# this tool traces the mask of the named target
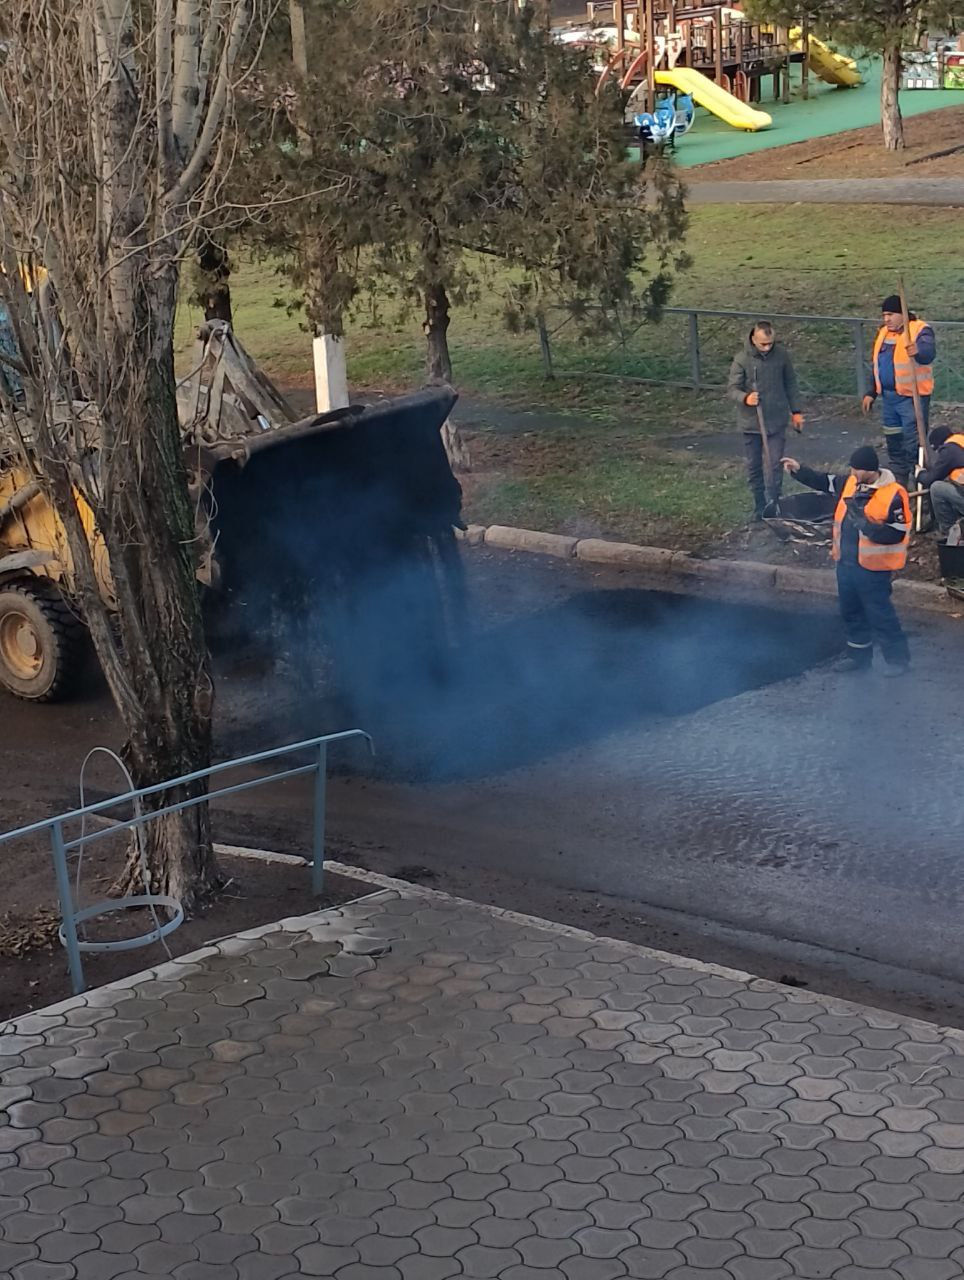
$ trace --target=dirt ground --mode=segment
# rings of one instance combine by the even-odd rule
[[[207,908],[183,923],[164,941],[145,948],[83,957],[88,986],[95,987],[137,973],[172,956],[185,955],[220,937],[357,898],[361,889],[357,882],[329,875],[322,899],[311,898],[307,868],[256,862],[248,859],[222,857],[220,863],[228,882],[221,896]],[[67,998],[72,994],[63,950],[56,937],[59,920],[48,857],[13,855],[6,858],[4,872],[18,888],[16,907],[0,913],[0,1021]],[[93,921],[90,936],[99,940],[145,935],[153,926],[147,912],[137,911]],[[105,888],[105,861],[92,852],[84,881]]]
[[[960,177],[964,171],[964,107],[952,107],[907,118],[904,122],[906,146],[902,153],[888,153],[883,150],[879,126],[848,131],[687,169],[684,176],[687,183],[728,180],[753,181],[777,179],[903,177]]]

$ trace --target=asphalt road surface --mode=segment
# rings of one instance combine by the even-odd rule
[[[833,615],[719,605],[640,592],[629,575],[518,555],[469,552],[472,634],[453,671],[422,673],[417,659],[392,687],[375,690],[360,712],[381,748],[374,776],[349,771],[332,780],[328,818],[334,851],[388,872],[416,867],[440,886],[558,919],[596,907],[619,933],[629,918],[648,917],[647,941],[730,962],[767,951],[796,971],[843,975],[820,985],[872,1000],[874,985],[944,993],[923,1010],[964,1009],[961,928],[964,807],[960,787],[959,622],[943,618],[911,623],[914,672],[903,680],[837,675],[828,666],[841,640]],[[68,806],[81,758],[95,741],[117,746],[119,736],[104,693],[76,704],[42,709],[1,698],[4,827]],[[344,714],[309,694],[289,669],[269,674],[231,672],[219,690],[219,743],[223,755],[345,727]],[[246,792],[224,817],[220,835],[234,842],[291,849],[303,843],[308,796],[294,784],[281,796]]]

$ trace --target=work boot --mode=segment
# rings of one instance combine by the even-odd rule
[[[896,678],[907,675],[910,670],[910,664],[906,662],[902,663],[887,663],[884,668],[883,672],[884,678]]]
[[[872,666],[872,658],[870,650],[865,651],[858,651],[860,655],[853,653],[849,653],[835,663],[832,669],[835,673],[850,674],[871,672]],[[861,656],[866,652],[866,656]]]

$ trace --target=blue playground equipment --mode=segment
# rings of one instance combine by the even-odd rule
[[[659,151],[668,146],[670,150],[674,150],[676,138],[688,132],[694,123],[695,108],[692,96],[674,92],[658,100],[652,113],[645,112],[635,115],[634,122],[637,127],[641,144],[645,152]]]

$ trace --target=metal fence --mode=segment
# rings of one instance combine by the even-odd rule
[[[731,360],[757,318],[771,319],[781,340],[792,350],[802,390],[807,395],[847,396],[859,400],[870,388],[870,358],[880,319],[681,308],[666,308],[659,323],[636,318],[618,324],[617,332],[594,338],[580,337],[576,321],[568,314],[551,311],[538,331],[543,365],[547,376],[614,379],[679,386],[699,390],[725,387]],[[935,399],[947,404],[964,404],[964,321],[934,321],[939,354],[935,366]]]
[[[147,885],[144,894],[104,900],[78,910],[71,884],[69,858],[80,859],[87,845],[125,829],[137,829],[159,817],[273,782],[301,776],[313,776],[312,857],[310,865],[312,894],[320,895],[323,884],[328,745],[354,738],[363,738],[372,750],[371,737],[362,730],[354,729],[319,737],[223,762],[193,773],[97,802],[0,835],[0,844],[45,833],[50,840],[62,920],[59,937],[66,950],[73,991],[79,995],[85,988],[82,953],[127,950],[157,942],[175,929],[184,920],[181,904],[171,897],[152,893]],[[142,811],[140,800],[231,771],[254,766],[310,751],[311,761],[210,791],[152,810]],[[80,926],[96,917],[126,909],[145,909],[152,915],[155,928],[145,935],[118,941],[95,941],[80,937]],[[85,828],[87,818],[104,817],[108,811],[125,804],[133,805],[132,817],[112,820],[108,827],[88,833]],[[80,824],[81,835],[67,839],[66,828]],[[168,912],[168,918],[161,924],[157,910]]]

